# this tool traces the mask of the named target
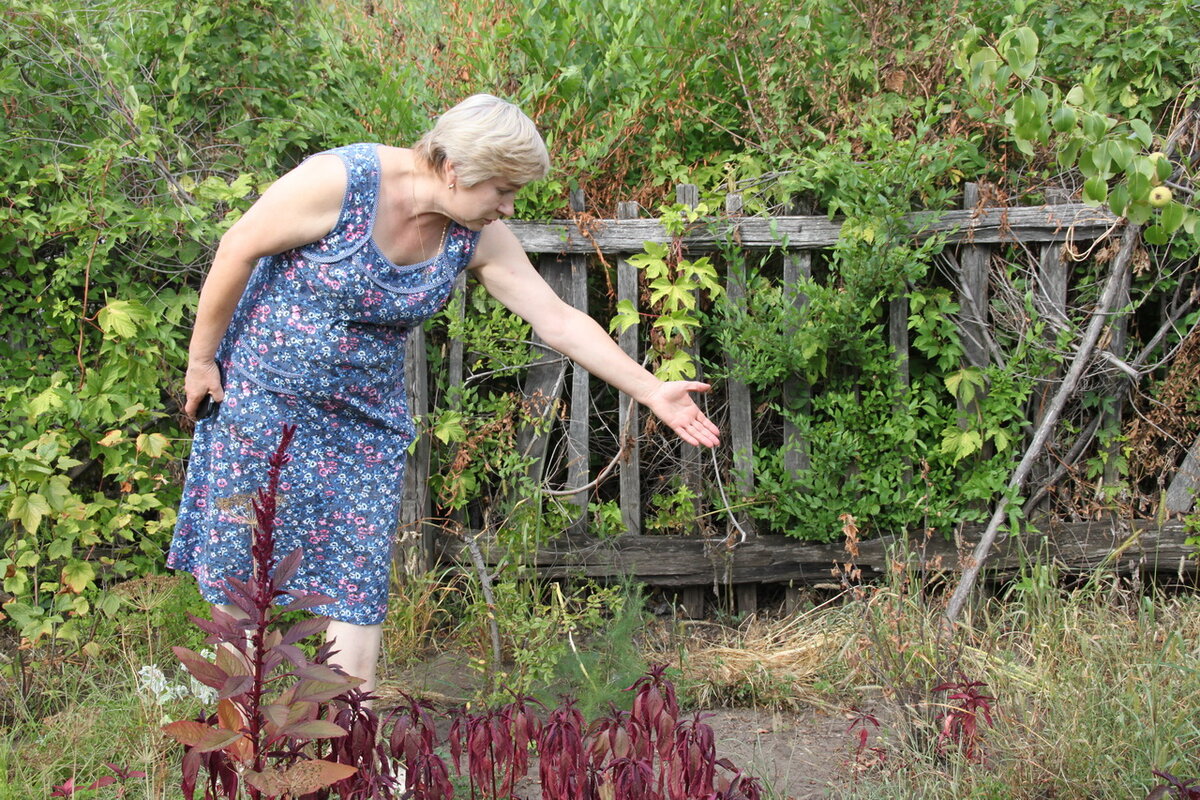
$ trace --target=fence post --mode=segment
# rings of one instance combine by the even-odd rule
[[[1044,338],[1052,348],[1059,332],[1070,325],[1067,315],[1068,269],[1062,255],[1064,243],[1051,241],[1041,246],[1037,265],[1034,292],[1034,305],[1046,325]],[[1031,430],[1036,430],[1045,416],[1048,404],[1055,394],[1063,376],[1062,367],[1056,365],[1042,377],[1041,389],[1034,392],[1033,401],[1036,405],[1031,416],[1033,423]],[[1053,472],[1057,462],[1057,454],[1052,451],[1056,443],[1052,440],[1046,444],[1046,452],[1031,470],[1030,483],[1039,483],[1048,475]],[[1046,199],[1049,205],[1061,204],[1070,198],[1061,192],[1048,191]]]
[[[963,245],[959,252],[958,278],[959,324],[966,366],[983,369],[988,366],[990,359],[987,343],[989,332],[989,271],[991,256],[991,247],[978,245]],[[975,396],[968,402],[957,401],[959,428],[968,429],[971,419],[978,417],[981,399],[986,395],[987,387],[977,387]],[[979,186],[974,183],[964,183],[963,208],[968,211],[976,209],[980,202]],[[984,459],[990,458],[992,445],[985,442],[980,455]]]
[[[808,296],[797,289],[800,280],[810,280],[812,275],[810,251],[798,251],[785,254],[783,264],[784,296],[790,296],[796,308],[803,308],[808,302]],[[806,438],[801,436],[796,425],[789,420],[784,420],[783,429],[784,453],[784,468],[790,475],[797,476],[811,468],[809,444]],[[810,412],[811,388],[805,380],[793,376],[786,381],[784,395],[796,398],[795,409],[806,415]]]
[[[755,481],[754,470],[753,431],[751,413],[752,398],[749,388],[744,382],[731,378],[727,385],[729,412],[729,425],[728,438],[732,454],[734,484],[740,497],[753,496]],[[745,309],[747,293],[747,272],[745,259],[735,259],[726,265],[726,295],[728,304],[735,309]],[[747,583],[734,586],[735,612],[740,613],[752,613],[757,610],[757,584]],[[745,514],[737,514],[730,508],[729,536],[734,536],[733,524],[735,519],[749,538],[756,535],[753,523]],[[726,196],[725,213],[732,219],[742,215],[743,203],[741,195],[731,194]],[[727,353],[726,358],[727,369],[732,373],[736,364]]]
[[[571,398],[567,448],[568,458],[567,487],[580,487],[589,482],[589,415],[591,400],[589,386],[590,374],[579,364],[572,364]],[[587,315],[588,311],[587,286],[587,257],[580,255],[570,256],[570,273],[569,294],[566,299],[575,308]],[[580,491],[568,497],[568,502],[577,507],[576,514],[569,528],[571,535],[586,535],[588,524],[587,512],[589,491]],[[585,211],[585,196],[581,188],[570,192],[570,208],[573,213]]]
[[[438,526],[431,523],[431,499],[429,493],[429,482],[431,446],[428,436],[419,436],[415,450],[407,460],[402,492],[399,546],[394,550],[393,563],[403,572],[431,569],[436,560]],[[418,326],[410,331],[405,344],[405,380],[409,398],[410,413],[418,419],[425,418],[429,409],[429,384],[424,329]]]
[[[626,455],[619,465],[619,488],[622,523],[630,534],[641,534],[641,478],[640,474],[639,425],[640,412],[638,404],[622,392],[619,397],[619,426],[620,445],[626,449]],[[628,301],[637,309],[639,304],[638,269],[623,257],[617,260],[617,286],[618,302]],[[618,343],[627,356],[640,363],[639,342],[640,325],[635,324],[618,335]],[[635,219],[638,215],[638,203],[624,201],[617,204],[617,219]]]
[[[680,442],[679,449],[681,464],[681,472],[684,483],[694,495],[693,504],[695,519],[699,520],[703,512],[703,492],[701,448]],[[703,616],[706,591],[703,587],[686,587],[681,590],[681,611],[685,617],[698,618]],[[697,185],[681,184],[676,187],[676,199],[678,204],[694,209],[699,203],[699,191]],[[704,380],[699,361],[699,339],[698,334],[687,349],[697,368],[696,380]],[[703,532],[697,522],[697,533]]]

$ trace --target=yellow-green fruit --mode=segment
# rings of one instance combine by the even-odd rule
[[[1171,190],[1164,186],[1157,186],[1150,191],[1148,201],[1151,206],[1158,208],[1165,206],[1171,201],[1173,196]]]
[[[1152,185],[1157,186],[1172,174],[1173,168],[1169,160],[1165,154],[1161,152],[1154,152],[1147,155],[1153,167],[1152,173],[1150,179]]]

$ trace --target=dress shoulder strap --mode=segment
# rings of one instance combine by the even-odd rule
[[[346,258],[371,239],[379,195],[380,169],[377,143],[357,143],[324,151],[315,155],[333,154],[341,159],[347,171],[347,184],[339,217],[333,229],[319,240],[300,249],[311,260],[330,262]]]

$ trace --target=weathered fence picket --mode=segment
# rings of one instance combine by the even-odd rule
[[[814,545],[756,529],[735,509],[723,530],[716,521],[696,527],[701,536],[642,536],[647,460],[640,444],[642,414],[625,394],[617,400],[618,502],[626,535],[603,547],[577,547],[587,541],[589,488],[568,497],[575,507],[569,544],[538,555],[538,567],[549,575],[572,571],[601,577],[630,572],[649,583],[680,588],[683,613],[698,615],[715,578],[733,583],[738,609],[753,609],[758,582],[809,583],[826,579],[829,563],[840,558],[838,546]],[[921,235],[939,234],[958,246],[947,250],[943,260],[954,268],[965,366],[985,367],[992,361],[989,325],[989,264],[994,246],[1029,244],[1039,256],[1035,278],[1038,308],[1050,319],[1065,314],[1068,266],[1062,257],[1064,243],[1088,242],[1112,232],[1118,221],[1104,210],[1073,203],[1017,208],[981,208],[977,187],[967,185],[962,210],[914,213],[906,222]],[[626,256],[643,250],[645,242],[675,242],[658,221],[639,218],[636,203],[620,203],[616,220],[508,222],[550,286],[575,307],[587,313],[587,263],[598,251],[616,262],[616,300],[640,306],[637,270]],[[592,459],[589,419],[593,414],[588,375],[534,338],[532,363],[525,370],[522,388],[528,407],[544,417],[566,402],[567,420],[559,437],[565,450],[565,474],[543,475],[552,436],[552,424],[531,427],[518,433],[518,450],[534,458],[531,477],[556,489],[588,487]],[[800,308],[807,300],[800,288],[813,274],[812,252],[835,244],[841,224],[823,217],[782,216],[769,219],[741,216],[741,198],[729,196],[723,217],[690,227],[677,242],[693,255],[733,245],[747,251],[782,251],[782,288]],[[723,433],[732,466],[732,486],[742,497],[754,493],[754,400],[747,385],[731,380],[724,388],[728,428]],[[410,462],[402,524],[417,524],[426,558],[435,558],[437,525],[430,522],[428,442],[418,444]],[[416,330],[409,340],[408,365],[412,410],[420,416],[430,412],[424,336]],[[1126,548],[1141,548],[1142,559],[1175,558],[1185,550],[1182,532],[1167,524],[1147,533],[1139,523],[1140,540]],[[908,383],[908,303],[899,299],[890,305],[887,329],[899,380]],[[678,469],[683,483],[701,497],[707,454],[692,446],[678,444]],[[1079,528],[1058,545],[1061,553],[1092,561],[1118,537],[1120,526],[1105,527],[1100,545],[1079,542]],[[793,425],[784,420],[784,467],[797,473],[809,469],[808,444]],[[733,258],[724,277],[729,303],[746,307],[747,277]],[[647,326],[635,326],[618,335],[619,346],[637,361]],[[953,568],[959,551],[942,543],[922,542],[922,557],[938,555],[944,567]],[[793,407],[804,408],[811,389],[799,374],[784,383]],[[462,345],[450,345],[450,385],[462,385]],[[860,564],[873,558],[885,569],[884,544],[869,545]],[[696,187],[679,187],[676,199],[685,206],[697,205]],[[1114,326],[1110,353],[1123,356],[1123,328]],[[574,195],[572,210],[583,209],[582,195]],[[965,404],[963,414],[978,413],[974,404]],[[702,517],[701,500],[696,501],[696,517]]]
[[[627,533],[639,533],[642,529],[641,500],[641,471],[639,434],[640,406],[628,395],[622,392],[619,397],[619,447],[623,452],[619,466],[619,501],[622,523]],[[637,268],[626,259],[622,258],[617,260],[617,302],[629,302],[636,311],[640,302]],[[618,334],[618,344],[631,359],[641,362],[640,346],[641,324],[635,324]],[[625,201],[618,204],[617,213],[618,219],[637,219],[639,204]]]

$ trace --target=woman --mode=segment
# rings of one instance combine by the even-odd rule
[[[338,641],[337,664],[373,690],[387,596],[391,552],[407,446],[416,437],[403,386],[406,332],[444,306],[456,276],[465,267],[503,304],[526,320],[545,342],[648,407],[690,445],[716,446],[718,430],[698,409],[688,393],[708,391],[702,382],[661,382],[625,355],[594,320],[560,300],[536,272],[512,233],[500,220],[513,214],[515,194],[522,185],[545,176],[550,166],[545,146],[532,122],[512,104],[480,94],[447,111],[412,150],[360,143],[313,156],[274,183],[222,238],[199,299],[185,380],[187,414],[193,417],[206,396],[221,404],[217,415],[198,421],[187,479],[168,565],[194,573],[206,600],[220,605],[226,575],[245,577],[249,569],[250,501],[263,478],[266,456],[275,449],[283,421],[299,426],[282,479],[276,553],[303,547],[304,561],[290,588],[318,591],[335,599],[317,610],[333,618],[326,635]]]

